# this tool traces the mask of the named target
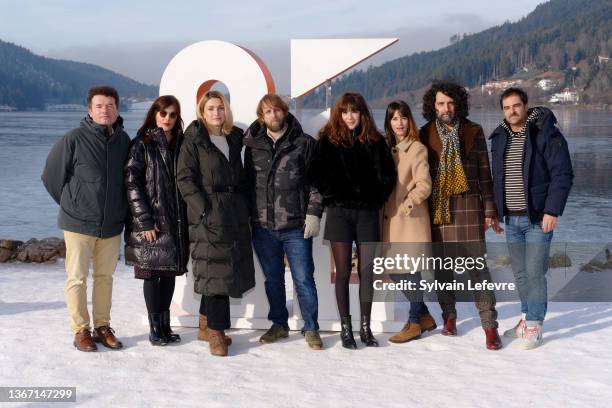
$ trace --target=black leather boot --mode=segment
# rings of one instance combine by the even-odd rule
[[[179,334],[173,332],[170,325],[170,311],[164,311],[161,313],[162,321],[162,329],[164,333],[165,333],[167,337],[169,342],[173,343],[174,342],[180,342],[181,338]]]
[[[343,348],[354,349],[358,349],[353,335],[352,328],[351,316],[349,315],[341,318],[341,332],[340,334]]]
[[[361,316],[360,331],[360,340],[368,347],[379,347],[378,341],[374,337],[371,331],[370,326],[370,316],[363,315]]]
[[[149,313],[148,316],[149,320],[150,330],[149,339],[151,344],[155,346],[163,346],[168,343],[168,339],[166,335],[163,330],[161,317],[161,313]]]

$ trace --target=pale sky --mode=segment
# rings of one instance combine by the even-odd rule
[[[479,0],[460,2],[448,0],[430,1],[400,0],[359,1],[343,0],[311,0],[296,2],[271,0],[197,1],[121,1],[111,0],[96,2],[69,0],[19,1],[0,0],[0,39],[21,45],[41,55],[97,64],[145,83],[158,84],[165,67],[172,57],[187,45],[198,41],[214,39],[232,42],[249,48],[263,59],[270,69],[280,92],[287,93],[289,88],[289,40],[293,38],[332,38],[399,37],[400,42],[358,67],[363,68],[415,52],[436,49],[448,45],[450,36],[456,33],[475,33],[507,21],[518,21],[544,0],[489,1]]]

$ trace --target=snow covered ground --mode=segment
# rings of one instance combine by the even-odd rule
[[[289,338],[276,344],[261,346],[257,341],[262,331],[232,330],[233,344],[228,358],[211,357],[207,344],[196,340],[197,329],[178,328],[184,340],[181,344],[159,348],[150,346],[142,319],[145,308],[140,281],[133,279],[131,269],[120,264],[115,277],[112,325],[126,347],[121,352],[102,348],[96,353],[82,353],[74,349],[63,297],[64,271],[62,261],[48,265],[4,264],[0,269],[0,386],[76,386],[77,404],[85,406],[166,406],[238,407],[365,406],[404,407],[573,406],[608,407],[612,398],[612,367],[610,356],[612,341],[612,303],[551,303],[545,326],[545,344],[536,350],[526,351],[505,339],[502,351],[487,351],[484,346],[484,338],[474,306],[466,303],[459,305],[458,338],[447,338],[439,335],[439,329],[419,340],[401,345],[387,343],[388,334],[380,334],[381,347],[376,349],[345,350],[340,346],[338,333],[323,333],[325,350],[318,352],[309,350],[299,332],[292,332]],[[498,305],[501,330],[515,325],[518,315],[518,305],[507,303]],[[430,307],[439,324],[439,308],[433,303]]]

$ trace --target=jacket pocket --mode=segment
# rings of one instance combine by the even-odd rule
[[[550,183],[544,183],[539,185],[531,187],[529,190],[531,203],[533,206],[534,210],[538,211],[542,211],[544,209],[545,203],[547,196]]]

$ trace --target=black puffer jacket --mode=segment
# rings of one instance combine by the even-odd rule
[[[189,234],[192,245],[191,253],[195,292],[208,296],[219,295],[228,295],[232,297],[241,297],[244,292],[255,286],[254,268],[244,174],[241,156],[243,132],[235,127],[227,138],[229,149],[229,159],[213,144],[206,128],[202,123],[196,120],[189,125],[185,132],[185,138],[179,155],[178,170],[178,186],[186,202],[189,225]]]
[[[322,217],[322,200],[320,194],[307,180],[306,172],[316,140],[304,133],[299,123],[292,114],[288,113],[286,120],[287,130],[274,147],[267,133],[266,127],[255,121],[249,128],[244,136],[245,154],[245,161],[244,165],[247,177],[250,198],[252,223],[271,230],[278,230],[292,228],[303,228],[306,214]]]
[[[171,149],[161,128],[150,130],[133,140],[125,167],[125,183],[131,216],[126,224],[125,239],[125,256],[127,265],[136,265],[143,269],[173,272],[177,275],[185,273],[188,259],[188,235],[186,217],[186,206],[180,195],[176,182],[176,173],[178,152],[184,138],[179,134],[174,143],[174,149]],[[143,231],[152,230],[155,226],[160,230],[155,241],[149,242],[145,239]],[[137,278],[144,278],[137,273]]]
[[[387,200],[396,183],[397,173],[393,158],[386,142],[383,138],[374,143],[361,143],[356,137],[351,147],[336,146],[326,137],[322,136],[317,142],[308,172],[309,177],[322,196],[324,205],[331,207],[340,207],[362,209],[380,209]]]

